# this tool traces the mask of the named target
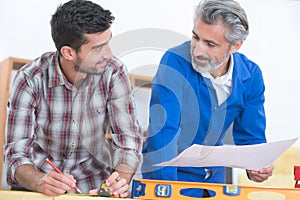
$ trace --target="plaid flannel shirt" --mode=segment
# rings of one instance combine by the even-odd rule
[[[19,186],[14,177],[15,170],[21,165],[31,164],[44,173],[53,170],[44,160],[49,157],[64,173],[72,174],[77,181],[77,186],[85,193],[94,188],[98,188],[102,180],[107,178],[118,164],[127,164],[136,170],[141,162],[141,155],[142,139],[140,127],[136,117],[136,111],[128,75],[125,67],[118,59],[112,59],[106,67],[105,72],[101,75],[89,75],[79,88],[74,87],[63,74],[59,65],[57,52],[50,52],[43,55],[39,58],[24,66],[17,74],[14,81],[9,99],[8,109],[7,132],[5,148],[5,155],[8,168],[7,175],[8,184],[12,186]],[[111,141],[105,137],[108,122],[111,128]]]

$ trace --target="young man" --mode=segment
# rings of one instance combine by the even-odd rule
[[[166,52],[162,59],[158,70],[153,82],[150,106],[150,121],[147,138],[143,150],[144,160],[142,168],[144,178],[183,181],[225,183],[225,167],[208,167],[204,168],[182,167],[169,167],[161,168],[152,166],[175,157],[184,150],[194,144],[200,144],[212,146],[222,145],[222,140],[229,127],[233,122],[233,137],[236,145],[246,145],[262,143],[266,142],[265,133],[264,92],[265,88],[260,68],[245,56],[237,52],[242,45],[249,32],[247,17],[244,11],[237,2],[230,0],[203,0],[198,6],[195,14],[192,40],[184,43]],[[256,171],[247,170],[250,179],[259,182],[266,180],[272,174],[273,166]],[[201,192],[195,196],[210,196]]]
[[[49,195],[59,195],[68,191],[73,192],[76,185],[83,193],[95,193],[103,180],[107,179],[106,183],[113,194],[127,198],[130,180],[141,162],[141,154],[142,138],[139,124],[136,117],[136,112],[127,70],[125,66],[112,55],[109,44],[112,35],[110,27],[114,18],[109,11],[90,1],[80,0],[72,0],[58,7],[51,20],[52,35],[57,51],[46,53],[25,66],[16,75],[9,100],[8,113],[7,135],[5,148],[6,162],[8,161],[7,180],[12,189],[21,187],[27,190],[40,192]],[[49,158],[64,174],[59,174],[44,160]],[[110,140],[104,135],[110,130]],[[109,123],[111,128],[107,129]]]

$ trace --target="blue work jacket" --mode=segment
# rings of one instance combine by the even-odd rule
[[[150,112],[149,127],[147,133],[147,137],[143,149],[143,154],[144,158],[142,166],[143,178],[164,180],[185,181],[219,183],[225,183],[225,168],[221,166],[217,167],[161,167],[152,166],[158,163],[169,160],[175,157],[184,150],[194,144],[200,144],[212,146],[222,145],[222,140],[229,127],[233,122],[233,127],[232,134],[235,145],[245,145],[262,143],[266,142],[265,133],[265,129],[266,125],[264,107],[264,92],[265,88],[261,71],[258,65],[253,62],[240,53],[233,53],[234,62],[232,80],[232,90],[231,94],[225,102],[218,106],[216,93],[211,81],[194,70],[191,64],[190,45],[189,41],[167,51],[162,58],[157,72],[153,80],[150,104]],[[210,171],[209,176],[206,171]]]

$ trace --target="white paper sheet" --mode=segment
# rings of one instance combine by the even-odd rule
[[[262,144],[237,146],[233,145],[217,146],[209,146],[197,145],[195,144],[185,150],[180,154],[176,157],[168,161],[160,163],[154,166],[169,166],[192,167],[224,166],[229,167],[247,169],[254,170],[258,170],[269,166],[286,150],[293,144],[296,142],[297,138],[293,138],[295,139],[290,139],[281,141],[265,143]]]

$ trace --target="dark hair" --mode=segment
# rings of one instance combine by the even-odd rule
[[[222,23],[227,29],[225,37],[232,45],[240,40],[245,40],[249,33],[249,27],[246,13],[239,3],[232,0],[202,0],[199,4],[197,8],[196,7],[195,17],[200,17],[202,21],[208,24],[215,24]]]
[[[84,36],[84,34],[90,34],[95,33],[102,32],[108,29],[111,25],[114,18],[109,10],[105,10],[99,5],[90,1],[84,0],[72,0],[59,6],[56,11],[52,16],[51,23],[50,21],[51,27],[52,37],[56,47],[59,52],[63,46],[69,46],[74,49],[78,52],[83,44],[88,43],[88,40]]]

